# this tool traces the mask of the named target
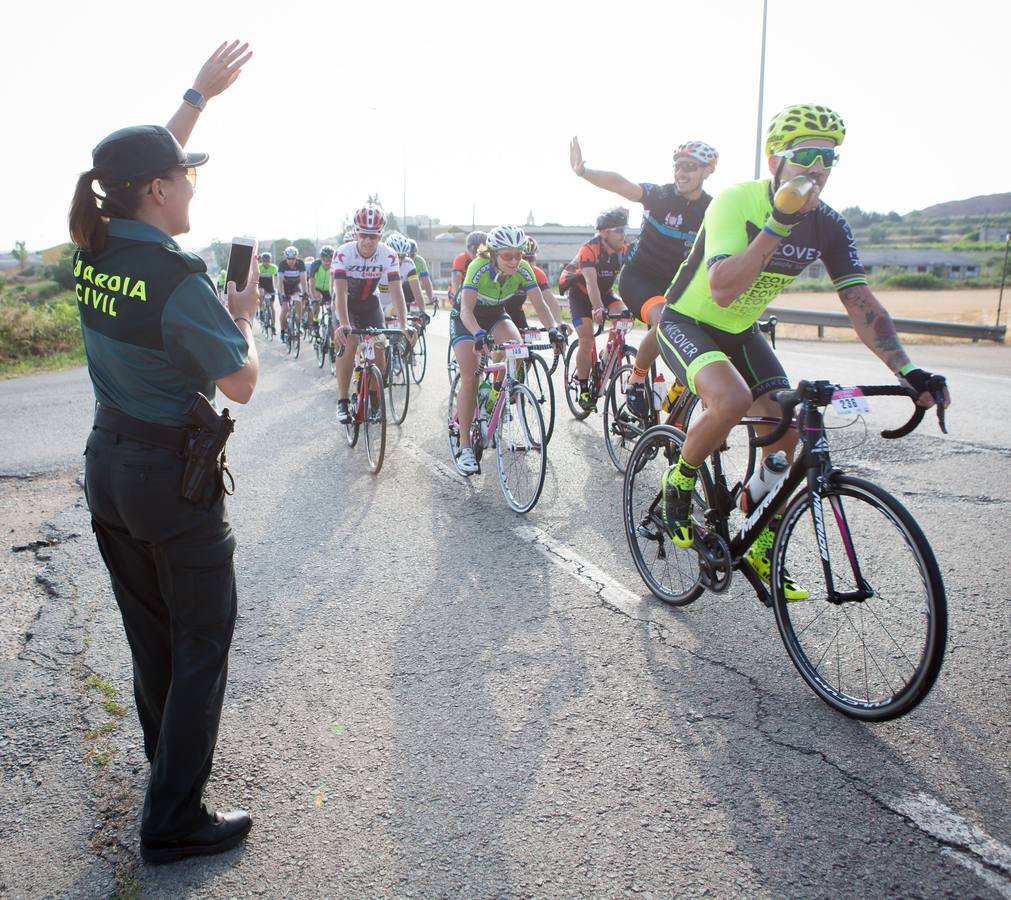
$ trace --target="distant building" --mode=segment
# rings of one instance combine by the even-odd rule
[[[1000,227],[996,226],[982,227],[979,233],[979,240],[982,242],[1005,242],[1011,229],[1006,226]]]
[[[971,255],[940,249],[898,249],[880,248],[860,250],[859,255],[867,274],[886,270],[913,273],[932,274],[948,280],[958,280],[976,278],[980,273],[979,261]],[[808,279],[823,279],[829,277],[822,262],[815,262],[806,268],[799,278]]]
[[[557,284],[563,267],[574,258],[579,247],[596,234],[595,228],[591,226],[534,225],[524,227],[525,232],[539,243],[537,264],[544,270],[552,284]],[[453,259],[465,249],[465,239],[471,228],[438,226],[445,229],[441,234],[434,235],[432,240],[419,240],[419,251],[427,260],[434,280],[441,286],[447,285],[451,277]],[[626,237],[630,243],[637,239],[639,230],[629,228]],[[488,232],[494,225],[479,225],[473,229]]]

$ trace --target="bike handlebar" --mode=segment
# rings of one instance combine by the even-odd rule
[[[795,390],[773,392],[772,396],[780,405],[783,415],[773,431],[763,437],[754,437],[750,444],[755,447],[763,447],[773,444],[783,436],[793,423],[793,413],[797,405],[804,401],[810,402],[818,406],[827,406],[832,400],[832,396],[840,386],[826,381],[809,382],[802,380]],[[911,388],[901,385],[868,385],[857,387],[864,396],[906,396],[915,403],[919,395]],[[917,405],[910,419],[897,429],[881,431],[881,437],[888,439],[902,438],[915,430],[924,417],[927,408]],[[943,433],[947,433],[944,421],[943,390],[945,383],[943,376],[934,376],[930,383],[930,389],[936,403],[939,425]]]

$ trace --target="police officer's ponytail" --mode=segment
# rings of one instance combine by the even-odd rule
[[[98,174],[92,169],[81,174],[78,180],[72,201],[68,218],[70,235],[74,245],[91,252],[99,252],[104,247],[106,235],[106,223],[103,219],[98,204],[98,197],[92,186]]]
[[[134,219],[140,210],[143,196],[153,178],[167,175],[153,176],[138,181],[113,184],[100,182],[105,197],[94,191],[93,185],[99,176],[94,168],[81,174],[78,180],[68,216],[70,236],[75,245],[90,252],[97,253],[105,247],[108,218]]]

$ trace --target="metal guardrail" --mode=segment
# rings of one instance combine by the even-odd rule
[[[1005,341],[1007,325],[983,325],[902,318],[892,318],[898,332],[971,339],[974,343],[982,340]],[[763,312],[763,316],[775,315],[780,323],[810,325],[818,327],[818,338],[823,338],[825,327],[841,327],[852,328],[849,316],[843,312],[821,311],[786,308],[770,306]]]
[[[892,318],[898,332],[969,339],[975,342],[985,339],[1003,343],[1006,339],[1007,325],[988,325],[934,321],[903,318]],[[849,316],[843,312],[821,311],[770,306],[763,313],[763,317],[775,315],[780,323],[789,324],[811,325],[817,327],[819,338],[824,338],[824,328],[829,327],[853,328]],[[436,291],[442,301],[446,300],[446,291]]]

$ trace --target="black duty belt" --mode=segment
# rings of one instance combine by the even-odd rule
[[[117,409],[99,404],[96,410],[94,426],[129,439],[181,453],[185,449],[191,429],[184,427],[172,427],[149,422],[135,418]]]

